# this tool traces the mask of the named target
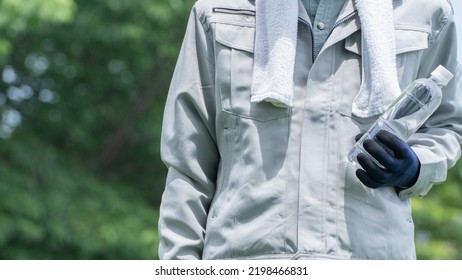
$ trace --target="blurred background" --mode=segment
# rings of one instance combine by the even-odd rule
[[[194,0],[0,0],[0,259],[157,259],[157,230],[158,208],[164,185],[166,169],[159,157],[159,144],[163,107],[170,80],[184,33],[187,19]],[[418,257],[424,259],[462,259],[462,164],[452,168],[446,183],[435,187],[427,197],[413,200]],[[461,1],[453,1],[459,20],[462,12]]]

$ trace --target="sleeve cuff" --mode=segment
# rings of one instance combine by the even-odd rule
[[[415,196],[419,197],[423,197],[427,194],[435,183],[439,183],[443,182],[446,178],[447,171],[445,162],[436,162],[432,161],[432,153],[427,148],[421,147],[412,147],[418,158],[421,164],[419,176],[415,184],[407,189],[403,189],[399,191],[399,198],[403,200],[408,199]]]

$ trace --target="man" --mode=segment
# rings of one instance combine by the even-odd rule
[[[199,0],[193,9],[165,108],[162,141],[162,157],[169,169],[160,211],[159,232],[159,257],[166,259],[415,259],[414,232],[409,197],[426,195],[433,184],[444,182],[447,170],[459,159],[462,127],[460,92],[456,92],[460,71],[457,65],[455,30],[451,5],[447,0],[394,0],[389,17],[393,35],[374,38],[374,20],[366,24],[373,10],[360,8],[361,3],[370,2],[379,5],[383,0],[354,1],[306,0],[296,2],[296,13],[294,22],[289,1],[243,0]],[[442,105],[420,130],[406,143],[392,135],[383,132],[378,140],[367,143],[373,155],[381,154],[383,144],[398,153],[393,158],[400,167],[395,170],[379,168],[372,163],[360,159],[363,169],[358,170],[345,159],[357,135],[365,132],[389,104],[392,97],[416,78],[427,77],[438,65],[442,65],[457,76],[444,90]],[[380,40],[393,38],[392,44],[386,44],[393,53],[392,68],[374,69],[374,58],[383,63],[381,56],[374,53]],[[385,94],[375,92],[374,80],[385,85]],[[271,4],[278,3],[280,14],[274,17]],[[376,73],[395,73],[390,81]],[[270,29],[271,20],[279,18],[279,24]],[[280,96],[267,95],[268,92],[283,92]],[[284,91],[273,90],[284,86]]]

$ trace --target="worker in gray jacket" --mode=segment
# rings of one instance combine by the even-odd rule
[[[166,259],[415,259],[414,229],[409,198],[415,196],[425,196],[432,186],[445,181],[447,170],[459,159],[462,127],[462,102],[460,74],[456,53],[456,35],[451,4],[445,0],[341,0],[199,0],[193,8],[165,107],[161,146],[162,159],[168,167],[168,174],[160,208],[159,231],[159,257]],[[443,91],[442,105],[406,144],[393,135],[383,134],[377,143],[368,143],[372,150],[383,144],[395,150],[392,168],[379,167],[362,160],[363,168],[358,169],[347,160],[347,154],[354,144],[356,136],[366,131],[402,89],[417,78],[427,77],[440,64],[456,76]]]

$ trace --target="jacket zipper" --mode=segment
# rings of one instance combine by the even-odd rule
[[[314,62],[315,58],[315,48],[314,39],[313,28],[311,22],[305,20],[301,18],[298,19],[303,23],[309,28],[311,39],[312,51],[311,56],[312,54],[312,62]]]
[[[348,21],[355,17],[357,13],[357,10],[354,10],[354,11],[347,15],[343,18],[335,23],[331,29],[328,36],[329,38],[331,34],[332,34],[335,28]]]
[[[212,9],[212,11],[215,13],[220,13],[236,15],[255,16],[256,12],[252,10],[240,9],[224,8],[217,7]]]

